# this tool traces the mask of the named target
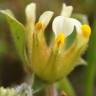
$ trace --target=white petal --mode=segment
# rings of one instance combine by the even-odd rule
[[[43,23],[44,24],[43,27],[45,29],[49,23],[49,22],[51,19],[53,15],[53,12],[51,11],[47,11],[45,12],[40,16],[39,21]]]
[[[65,2],[62,7],[61,14],[61,16],[68,17],[70,17],[72,13],[73,9],[73,7],[71,6],[66,6]]]
[[[36,17],[36,4],[35,3],[31,3],[28,5],[27,6],[25,10],[26,18],[27,18],[27,22],[31,22],[35,23]]]
[[[53,31],[55,34],[56,36],[59,32],[63,32],[65,36],[66,37],[70,35],[73,31],[74,30],[74,26],[72,22],[69,18],[65,18],[64,16],[60,16],[56,17],[53,21],[52,26]]]
[[[79,35],[80,34],[82,33],[81,26],[82,25],[78,20],[71,18],[70,19],[70,20],[73,24],[76,29],[76,31]]]

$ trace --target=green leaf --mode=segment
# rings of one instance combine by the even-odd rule
[[[9,24],[13,39],[17,50],[20,57],[23,62],[24,64],[25,62],[24,50],[25,44],[25,29],[23,25],[18,21],[16,20],[14,16],[10,10],[0,10],[1,13],[6,17]]]
[[[85,92],[84,96],[93,96],[94,84],[96,73],[95,74],[96,70],[96,20],[95,18],[94,23],[92,34],[90,40],[88,49],[87,54],[87,59],[88,65],[86,69],[85,78],[84,84],[85,86],[85,91],[83,92]]]
[[[3,54],[4,55],[8,50],[7,44],[5,40],[1,39],[0,42],[0,54],[1,58]]]

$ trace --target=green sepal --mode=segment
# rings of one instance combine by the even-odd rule
[[[25,53],[24,52],[25,48],[24,50],[25,46],[25,29],[23,25],[17,20],[16,19],[13,14],[10,10],[0,10],[0,14],[1,13],[6,17],[7,21],[9,24],[13,39],[17,50],[20,57],[23,62],[24,64],[25,62]]]
[[[87,65],[87,63],[84,59],[80,57],[76,62],[76,65]]]

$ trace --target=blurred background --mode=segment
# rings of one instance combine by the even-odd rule
[[[68,5],[72,5],[74,6],[74,10],[73,13],[77,13],[86,14],[88,17],[89,23],[92,28],[94,31],[95,32],[94,24],[96,17],[96,0],[0,0],[0,9],[11,9],[14,13],[17,19],[24,24],[26,24],[25,11],[24,13],[25,6],[31,2],[36,2],[37,6],[37,19],[44,11],[49,10],[50,10],[54,11],[55,15],[53,16],[55,16],[59,15],[61,11],[62,3],[64,2]],[[6,87],[11,85],[14,84],[19,84],[22,82],[25,75],[25,73],[23,69],[22,64],[19,58],[13,43],[12,38],[10,33],[11,33],[8,27],[8,25],[5,19],[1,14],[0,16],[0,84]],[[93,51],[93,49],[88,47],[88,49],[83,56],[83,58],[89,62],[90,62],[89,57],[92,57],[94,61],[94,63],[90,64],[90,65],[87,69],[87,66],[80,66],[75,69],[69,76],[69,78],[76,91],[77,95],[78,96],[85,96],[83,95],[84,91],[84,86],[86,78],[91,74],[95,75],[91,78],[94,79],[91,81],[95,81],[94,83],[91,83],[95,86],[94,87],[92,90],[94,91],[94,96],[96,96],[96,89],[95,67],[95,61],[96,59],[94,55],[96,54],[96,47],[93,48],[95,48]],[[51,31],[48,33],[46,33],[47,35],[51,33],[52,32],[51,29],[51,23],[48,28],[47,31]],[[95,42],[96,40],[94,37],[90,37],[92,38],[91,41],[93,42],[92,44],[89,44],[89,45],[96,44]],[[84,75],[88,74],[85,72],[89,72],[90,74],[86,76]],[[87,70],[94,70],[94,72],[91,72]],[[91,68],[91,64],[93,69],[89,69],[90,66]],[[94,39],[94,41],[94,42],[92,41],[93,39]]]

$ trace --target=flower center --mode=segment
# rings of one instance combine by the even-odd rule
[[[91,29],[89,25],[84,24],[84,25],[81,26],[81,27],[84,37],[88,38],[91,34]]]
[[[60,47],[59,46],[64,44],[65,38],[64,33],[60,32],[57,36],[55,41],[56,47]]]

